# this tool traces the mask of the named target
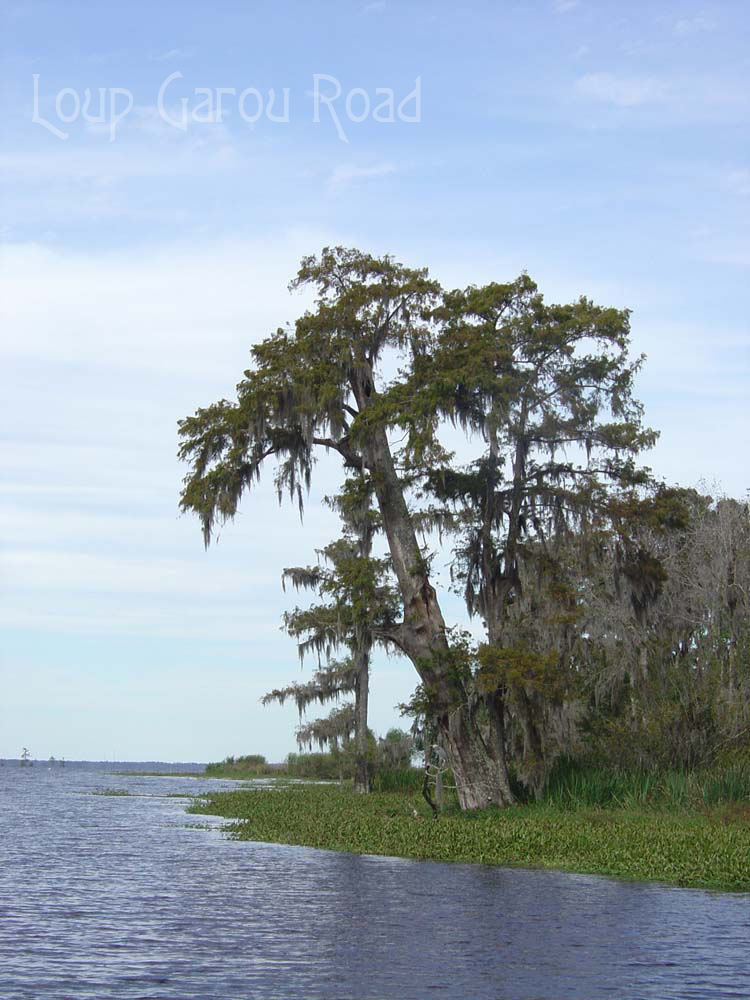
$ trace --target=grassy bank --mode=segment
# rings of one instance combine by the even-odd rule
[[[665,881],[674,885],[750,891],[750,821],[747,808],[731,805],[698,811],[645,808],[581,808],[573,810],[547,804],[465,814],[450,812],[433,821],[424,802],[417,796],[391,792],[358,797],[349,788],[332,786],[293,786],[268,791],[247,789],[213,794],[195,801],[189,811],[227,817],[231,836],[241,839],[309,846],[333,850],[430,860],[538,867],[632,879]]]

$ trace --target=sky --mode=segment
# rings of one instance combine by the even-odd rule
[[[648,355],[636,389],[661,440],[645,460],[661,478],[743,497],[750,486],[748,283],[750,276],[750,58],[747,47],[750,12],[745,2],[538,0],[452,3],[384,0],[372,2],[83,3],[4,0],[0,5],[2,141],[0,145],[0,339],[2,462],[0,466],[0,757],[16,757],[25,746],[38,758],[210,760],[256,752],[278,761],[295,748],[296,709],[260,707],[265,690],[308,676],[279,620],[296,599],[281,588],[282,567],[309,563],[338,530],[322,500],[341,479],[334,458],[320,460],[304,521],[275,498],[271,471],[207,552],[196,520],[178,513],[177,420],[222,397],[231,399],[255,343],[302,312],[310,300],[286,288],[302,256],[338,243],[425,267],[447,287],[511,279],[526,270],[551,302],[589,296],[601,304],[632,309],[633,352]],[[404,723],[394,706],[408,698],[418,678],[405,660],[378,656],[373,664],[371,723],[376,733]],[[466,623],[460,601],[447,596],[449,622]]]

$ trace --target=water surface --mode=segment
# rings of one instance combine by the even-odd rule
[[[114,776],[98,765],[36,765],[27,769],[11,763],[0,767],[0,999],[5,1000],[237,1000],[315,998],[419,1000],[436,997],[506,1000],[744,998],[750,997],[750,896],[669,888],[555,873],[353,856],[310,849],[229,841],[219,831],[219,821],[185,815],[185,799],[166,797],[224,787],[230,783],[205,778]],[[94,795],[101,789],[128,791],[128,796]]]

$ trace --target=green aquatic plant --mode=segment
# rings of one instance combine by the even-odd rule
[[[435,820],[419,795],[373,792],[372,796],[357,796],[349,789],[338,786],[302,785],[278,789],[273,795],[263,790],[240,790],[210,794],[194,801],[189,812],[223,816],[230,822],[226,829],[233,838],[313,847],[364,854],[377,854],[427,860],[538,867],[640,880],[658,880],[676,885],[750,891],[750,825],[746,811],[721,809],[698,811],[649,808],[558,807],[540,804],[462,813],[456,807]]]

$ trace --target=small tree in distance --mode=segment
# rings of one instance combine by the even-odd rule
[[[370,791],[368,724],[369,678],[371,650],[395,623],[400,610],[397,592],[389,580],[389,561],[372,556],[373,538],[380,525],[379,513],[372,508],[372,490],[365,476],[357,475],[348,478],[340,495],[327,501],[340,515],[344,529],[342,537],[318,552],[321,562],[318,566],[284,569],[283,579],[296,587],[315,590],[324,602],[305,609],[296,609],[284,616],[286,629],[297,640],[301,658],[310,653],[328,658],[328,665],[318,670],[310,681],[271,691],[262,700],[264,705],[294,699],[301,716],[310,704],[337,701],[342,695],[354,693],[354,701],[332,711],[328,717],[307,723],[297,731],[299,745],[337,746],[354,734],[355,748],[355,790],[363,794]],[[350,655],[341,662],[330,661],[331,654],[343,646]]]

